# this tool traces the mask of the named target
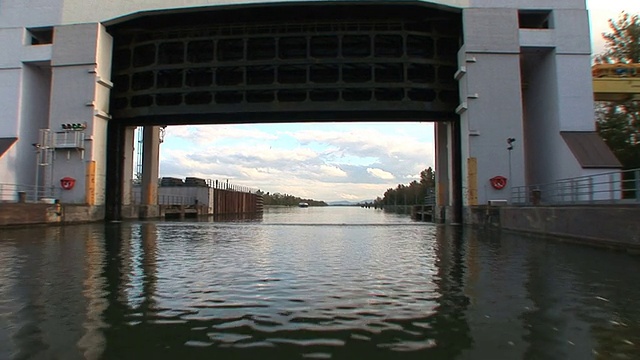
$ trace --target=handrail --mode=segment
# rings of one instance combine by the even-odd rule
[[[522,186],[513,187],[511,191],[511,202],[515,205],[537,205],[541,204],[556,205],[589,204],[640,204],[640,169],[632,169],[630,170],[611,172],[561,179],[551,183]]]
[[[6,202],[10,203],[25,202],[34,203],[43,201],[43,199],[58,199],[60,196],[60,189],[53,186],[41,186],[17,184],[0,183],[0,202]]]
[[[225,181],[209,179],[193,178],[186,177],[185,179],[168,177],[159,178],[159,186],[164,187],[207,187],[220,190],[225,190],[248,193],[257,193],[260,189],[251,188],[246,186],[233,184],[227,180]],[[134,185],[140,185],[140,180],[133,180]],[[192,181],[189,185],[187,180]]]

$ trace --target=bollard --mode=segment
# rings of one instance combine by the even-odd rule
[[[539,189],[535,189],[531,191],[531,201],[533,205],[540,205],[541,197],[541,192]]]
[[[26,203],[26,192],[24,191],[19,191],[17,192],[18,196],[18,202],[21,203]]]

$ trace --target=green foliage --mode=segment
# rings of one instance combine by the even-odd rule
[[[640,103],[637,101],[629,101],[622,104],[609,104],[598,107],[597,114],[597,127],[600,135],[612,150],[625,169],[631,169],[640,168]]]
[[[620,102],[604,102],[597,105],[596,110],[596,120],[597,128],[601,136],[621,162],[625,169],[640,168],[640,101],[634,100]],[[595,59],[597,63],[640,63],[640,16],[622,13],[617,20],[611,19],[609,23],[611,32],[603,34],[606,44],[606,51]]]
[[[304,199],[287,194],[274,193],[272,194],[268,192],[266,193],[259,192],[263,197],[263,205],[292,206],[297,206],[301,202],[305,202],[309,204],[309,206],[325,206],[329,205],[323,201],[319,201],[311,199]]]
[[[374,206],[395,205],[409,205],[424,204],[427,196],[434,194],[435,188],[435,171],[430,167],[420,172],[420,182],[414,180],[407,185],[399,184],[395,189],[389,188],[384,194],[383,198],[378,197],[374,202]]]
[[[605,41],[606,51],[595,58],[597,63],[640,63],[640,31],[640,15],[633,15],[623,12],[618,19],[609,19],[609,25],[611,32],[602,34]]]

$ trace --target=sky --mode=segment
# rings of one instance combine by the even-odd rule
[[[382,196],[387,189],[419,179],[420,172],[429,167],[435,168],[433,124],[428,123],[405,122],[401,123],[323,123],[221,125],[191,126],[167,126],[160,154],[160,176],[184,178],[188,176],[225,181],[265,192],[288,194],[307,199],[321,200],[326,202],[371,200]],[[605,50],[601,34],[609,29],[607,20],[618,16],[622,10],[634,14],[640,13],[640,0],[586,0],[590,14],[592,53],[597,54]]]

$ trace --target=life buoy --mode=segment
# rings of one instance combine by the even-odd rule
[[[492,187],[498,190],[500,190],[504,188],[506,186],[507,182],[507,178],[506,178],[502,176],[496,176],[490,179],[490,181]]]
[[[65,177],[61,179],[60,180],[60,184],[63,190],[70,190],[74,187],[76,180],[73,178],[69,177]]]

